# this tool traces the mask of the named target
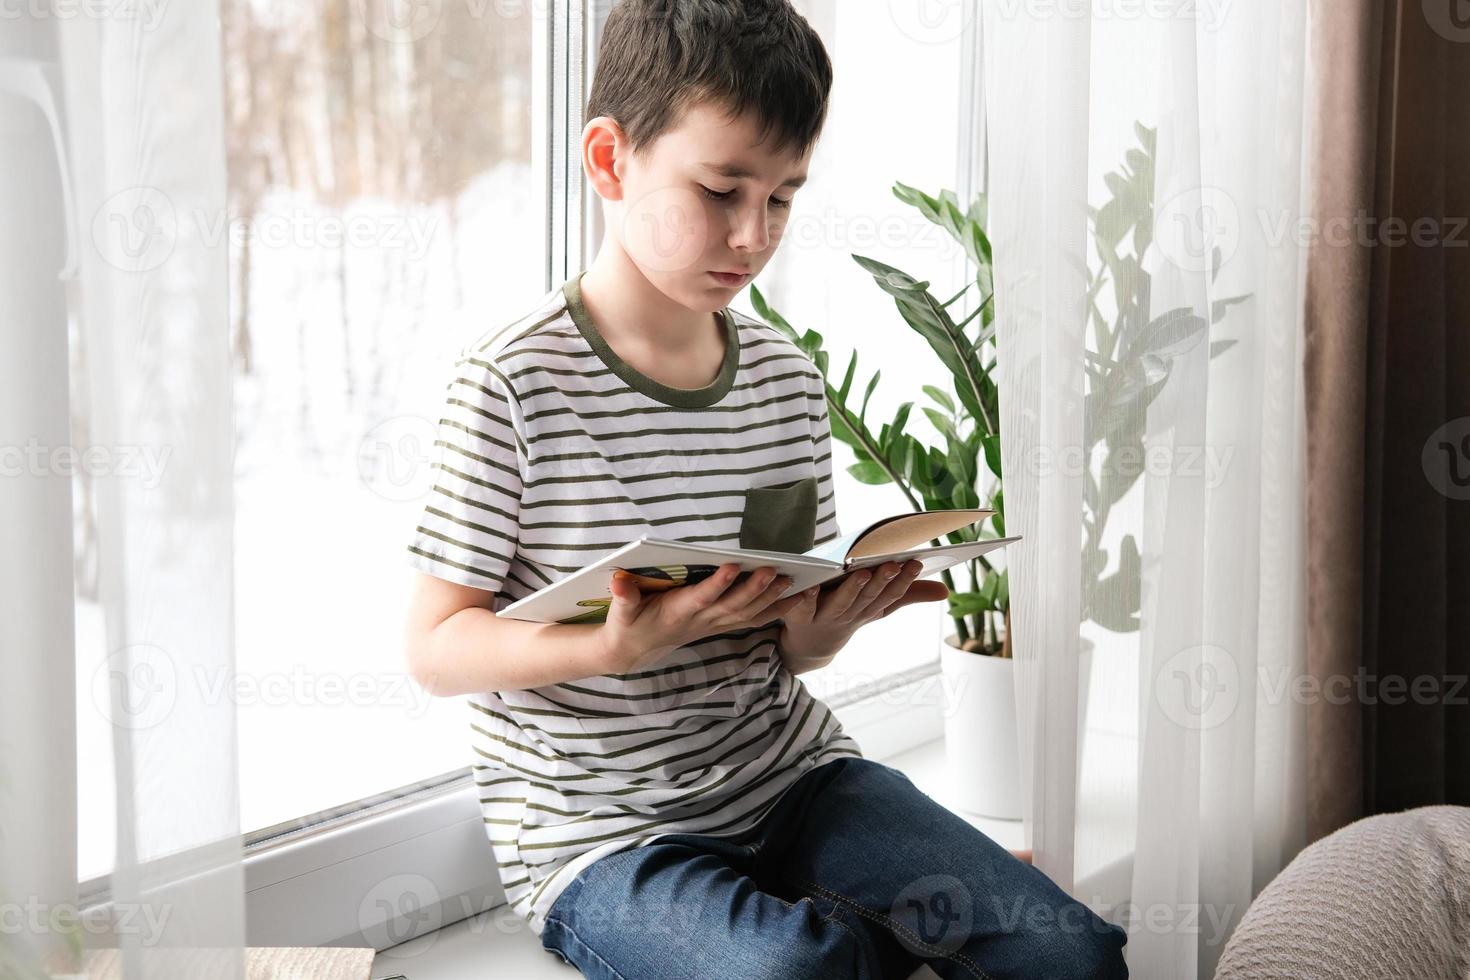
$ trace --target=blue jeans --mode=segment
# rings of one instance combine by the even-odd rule
[[[1129,975],[1122,954],[1127,934],[1063,892],[1046,874],[1019,860],[965,820],[932,800],[897,769],[866,758],[842,757],[805,772],[753,830],[732,839],[682,833],[605,856],[581,871],[548,911],[541,944],[594,980],[796,980],[907,978],[924,962],[942,978],[1121,978]]]

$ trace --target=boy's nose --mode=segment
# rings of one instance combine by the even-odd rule
[[[768,246],[770,239],[767,213],[763,207],[734,213],[731,241],[732,247],[743,248],[754,251],[764,251]]]

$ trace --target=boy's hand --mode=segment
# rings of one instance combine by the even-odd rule
[[[840,585],[824,593],[816,586],[797,595],[798,603],[786,616],[778,647],[789,669],[799,664],[805,669],[823,665],[835,655],[861,626],[886,616],[894,610],[911,603],[945,599],[950,592],[942,582],[914,580],[923,567],[920,561],[912,558],[902,566],[890,561],[872,569],[863,569],[847,574]]]
[[[740,571],[737,563],[725,563],[706,580],[644,597],[636,585],[613,578],[611,585],[613,596],[606,620],[598,632],[604,644],[605,661],[610,673],[630,672],[660,660],[675,649],[712,634],[762,626],[785,616],[801,599],[799,595],[777,601],[780,594],[791,586],[788,576],[777,577],[771,565],[758,568],[736,587],[730,585]]]

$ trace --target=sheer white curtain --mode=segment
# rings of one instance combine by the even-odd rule
[[[1306,1],[1144,0],[1140,2],[989,0],[982,6],[991,235],[995,250],[1008,529],[1025,539],[1008,549],[1028,834],[1039,867],[1106,917],[1129,928],[1128,961],[1136,977],[1210,977],[1224,941],[1254,895],[1304,844],[1304,707],[1288,680],[1304,670],[1302,539],[1304,494],[1301,358]]]
[[[41,600],[4,637],[6,778],[0,797],[5,902],[36,908],[8,949],[7,977],[55,968],[73,944],[116,948],[124,978],[242,977],[244,926],[233,677],[232,486],[233,437],[227,303],[227,235],[217,3],[32,6],[5,21],[0,86],[6,159],[0,164],[6,219],[0,226],[4,273],[5,442],[7,455],[3,523],[28,535],[0,565],[5,602],[31,595]],[[66,913],[77,906],[77,814],[112,811],[116,839],[110,877],[111,919],[67,929]]]

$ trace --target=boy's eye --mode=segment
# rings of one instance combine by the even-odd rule
[[[703,185],[699,185],[702,192],[706,197],[713,200],[724,201],[735,195],[736,191],[717,192]],[[775,208],[790,208],[792,205],[792,200],[782,199],[775,197],[771,197],[770,202]]]

